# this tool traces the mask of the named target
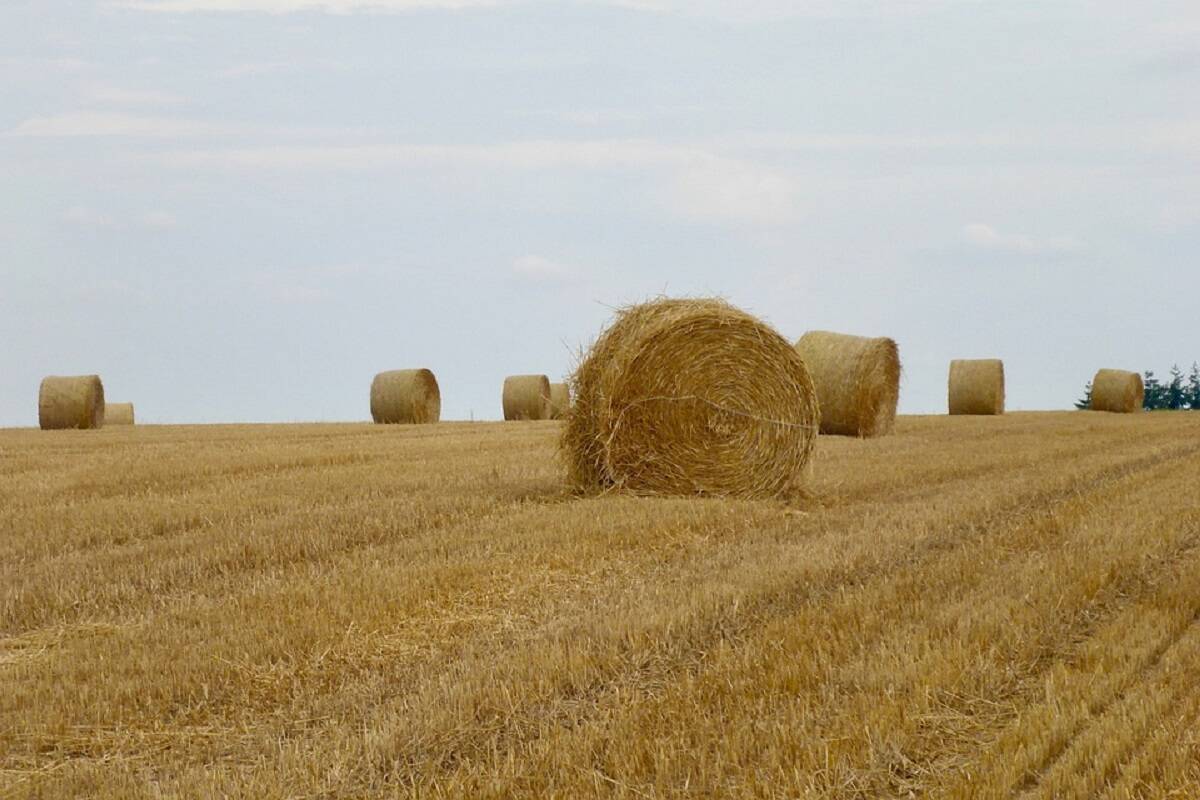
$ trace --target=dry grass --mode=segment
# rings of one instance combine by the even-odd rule
[[[796,506],[770,501],[571,496],[553,456],[560,424],[338,425],[114,429],[47,436],[34,431],[0,431],[0,796],[7,797],[876,797],[1194,797],[1200,795],[1200,498],[1200,414],[1012,414],[999,418],[900,418],[891,438],[819,440],[812,499]]]

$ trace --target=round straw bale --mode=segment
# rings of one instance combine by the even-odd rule
[[[105,406],[102,382],[97,375],[80,376],[48,376],[41,382],[39,394],[39,425],[42,430],[63,429],[92,429],[104,426]]]
[[[822,331],[810,331],[795,344],[810,373],[817,392],[821,412],[820,433],[827,434],[870,437],[886,435],[893,430],[899,394],[900,364],[897,343],[889,338],[869,338]]]
[[[1101,411],[1120,413],[1134,413],[1142,410],[1144,402],[1144,381],[1138,373],[1112,369],[1101,369],[1096,374],[1092,382],[1091,409]]]
[[[549,379],[544,375],[516,375],[505,378],[502,393],[502,403],[505,420],[543,420],[551,418],[551,391]]]
[[[554,383],[550,385],[550,391],[551,419],[563,419],[571,406],[569,386],[565,383]]]
[[[808,371],[796,348],[766,324],[718,299],[662,299],[623,309],[587,353],[571,380],[574,400],[560,444],[573,485],[584,491],[623,489],[642,494],[717,495],[763,497],[787,495],[800,487],[819,427],[819,402]]]
[[[998,359],[976,359],[972,360],[953,360],[950,365],[948,385],[948,404],[950,415],[1001,415],[1005,413],[1005,378],[1003,361]]]
[[[135,420],[134,407],[132,403],[105,403],[104,423],[106,426],[119,425],[135,425]]]
[[[398,423],[420,424],[438,422],[440,418],[440,390],[434,374],[428,369],[416,369],[385,371],[376,375],[372,381],[370,397],[371,414],[374,422],[379,424]]]

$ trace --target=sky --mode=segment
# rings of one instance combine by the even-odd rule
[[[443,419],[499,419],[503,376],[537,371],[561,379],[619,306],[661,295],[720,296],[766,320],[790,340],[817,328],[897,339],[903,360],[902,413],[944,413],[947,366],[952,358],[1003,357],[1010,409],[1068,409],[1098,367],[1165,370],[1200,358],[1200,3],[1110,0],[739,0],[3,0],[0,16],[0,426],[36,426],[38,381],[47,374],[100,373],[110,401],[133,401],[143,423],[368,420],[370,379],[381,370],[428,366],[441,383]]]

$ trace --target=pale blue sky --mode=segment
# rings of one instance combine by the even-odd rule
[[[101,373],[110,400],[131,400],[148,423],[367,419],[370,378],[382,369],[429,366],[442,384],[444,418],[498,418],[503,376],[541,370],[557,380],[618,305],[657,294],[718,294],[766,318],[791,339],[814,327],[897,338],[905,365],[901,411],[943,412],[947,362],[954,357],[1004,357],[1011,409],[1067,408],[1097,367],[1158,368],[1200,357],[1200,4],[1190,2],[710,1],[371,0],[3,0],[0,24],[0,425],[36,425],[36,389],[43,374]]]

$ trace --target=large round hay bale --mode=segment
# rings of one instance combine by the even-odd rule
[[[1139,373],[1112,369],[1101,369],[1096,374],[1092,382],[1091,401],[1091,410],[1121,413],[1133,413],[1142,411],[1144,403],[1144,381]]]
[[[551,418],[551,391],[549,379],[544,375],[517,375],[507,377],[503,383],[502,396],[504,420],[543,420]]]
[[[570,407],[570,391],[567,383],[554,383],[550,385],[550,419],[563,419]]]
[[[39,425],[42,430],[63,429],[92,429],[104,426],[105,406],[102,382],[97,375],[80,376],[50,376],[43,379],[39,392]]]
[[[105,403],[104,426],[121,425],[135,425],[135,419],[134,407],[132,403]]]
[[[623,309],[594,344],[571,379],[574,399],[560,445],[574,486],[583,490],[625,489],[636,493],[765,497],[788,495],[800,486],[819,428],[818,400],[809,372],[795,347],[766,324],[718,299],[661,300]]]
[[[402,423],[411,424],[436,423],[440,418],[440,390],[434,374],[428,369],[416,369],[385,371],[376,375],[372,381],[370,397],[371,414],[374,422],[380,424]]]
[[[948,385],[948,404],[950,415],[1001,415],[1005,413],[1005,378],[1003,361],[998,359],[975,359],[971,360],[953,360],[950,365]]]
[[[869,338],[823,331],[812,331],[805,334],[795,345],[811,376],[819,399],[821,433],[865,437],[874,437],[890,433],[894,426],[899,394],[900,364],[897,343],[889,338]]]

